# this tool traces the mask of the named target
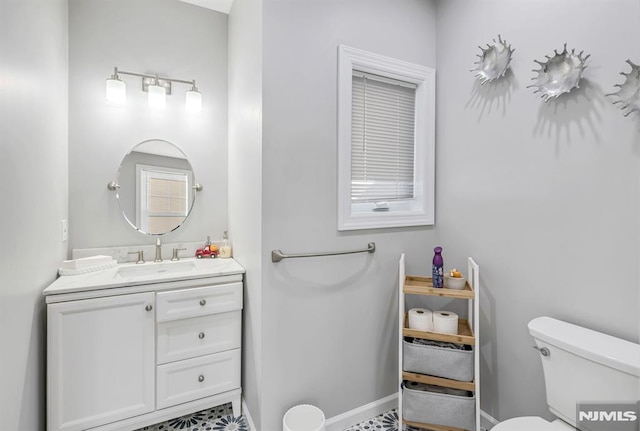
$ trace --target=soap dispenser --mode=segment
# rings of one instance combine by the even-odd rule
[[[220,252],[219,257],[222,258],[231,258],[232,256],[232,249],[231,244],[228,237],[228,231],[224,231],[223,236],[223,243],[220,249]]]

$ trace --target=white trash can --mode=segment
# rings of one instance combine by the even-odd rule
[[[283,418],[283,431],[325,431],[325,417],[323,412],[317,407],[306,404],[305,404],[292,407],[286,412]]]

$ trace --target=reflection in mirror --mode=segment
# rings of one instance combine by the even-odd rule
[[[175,145],[167,141],[154,139],[142,142],[134,147],[124,158],[119,168],[117,182],[119,186],[117,197],[123,215],[129,224],[142,233],[149,235],[161,235],[177,229],[187,218],[195,202],[194,177],[192,168],[184,153]]]

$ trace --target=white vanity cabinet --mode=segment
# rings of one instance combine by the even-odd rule
[[[240,386],[240,357],[242,292],[240,283],[217,286],[210,286],[157,293],[156,301],[158,329],[157,408],[166,408],[195,399],[231,390]]]
[[[47,305],[47,431],[84,431],[131,430],[230,402],[236,416],[240,416],[241,374],[242,267],[226,262],[236,273],[214,271],[209,277],[193,278],[204,274],[193,271],[191,278],[163,280],[155,278],[145,285],[145,279],[121,280],[115,275],[106,274],[103,278],[118,280],[95,284],[101,277],[72,276],[60,278],[45,290]]]
[[[107,423],[154,411],[155,381],[155,347],[154,292],[142,293],[55,303],[48,306],[48,356],[49,395],[48,399],[49,429],[64,430],[83,430]]]

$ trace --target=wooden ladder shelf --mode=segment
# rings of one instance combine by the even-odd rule
[[[458,290],[443,288],[434,288],[430,277],[405,275],[405,257],[402,253],[399,264],[399,329],[398,333],[399,345],[399,370],[398,377],[400,381],[413,382],[453,389],[473,392],[475,397],[475,428],[467,430],[446,425],[447,420],[442,420],[443,423],[433,424],[409,421],[403,418],[403,390],[400,384],[398,415],[401,423],[422,429],[437,431],[480,431],[479,352],[478,332],[479,324],[479,268],[472,258],[468,258],[468,280],[465,285],[464,289]],[[473,346],[473,365],[474,377],[473,381],[459,381],[436,376],[407,371],[403,370],[403,339],[408,337]],[[449,334],[421,331],[409,328],[408,319],[408,312],[405,308],[405,295],[417,295],[467,300],[467,319],[458,319],[458,334]]]

